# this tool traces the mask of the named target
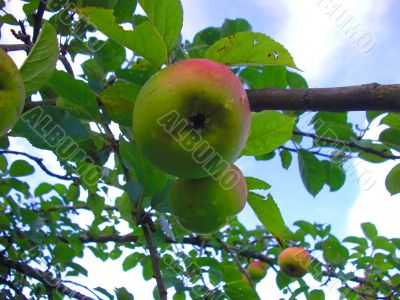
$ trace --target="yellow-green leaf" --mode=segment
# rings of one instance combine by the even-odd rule
[[[275,111],[261,111],[263,112],[252,113],[252,117],[250,134],[247,143],[246,147],[243,151],[242,155],[254,155],[254,156],[266,154],[274,150],[282,145],[292,137],[292,130],[295,122],[295,118],[287,116]]]
[[[57,34],[51,23],[45,22],[42,28],[37,40],[20,69],[21,74],[23,79],[27,96],[40,89],[50,78],[55,68],[59,56],[59,52]]]
[[[274,200],[270,194],[268,195],[266,199],[262,196],[256,193],[250,192],[248,196],[248,202],[257,216],[258,218],[268,231],[276,237],[281,239],[285,239],[289,237],[290,233],[289,229],[287,228],[285,224],[279,208]]]
[[[205,58],[211,59],[227,65],[277,65],[290,67],[298,69],[294,62],[292,57],[288,51],[282,45],[263,33],[247,32],[241,32],[222,39],[216,42],[209,48],[205,54]]]
[[[172,49],[176,44],[179,38],[183,23],[183,9],[180,0],[139,0],[139,3],[146,13],[149,19],[152,23],[157,29],[163,38],[168,50]]]
[[[125,30],[115,22],[115,18],[113,14],[113,10],[94,7],[86,7],[80,9],[77,11],[81,16],[86,17],[93,26],[111,39],[130,49],[145,58],[156,67],[160,68],[167,58],[167,48],[160,34],[157,30],[154,25],[147,21],[142,23],[135,28],[135,30]]]

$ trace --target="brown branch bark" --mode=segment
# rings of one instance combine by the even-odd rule
[[[33,32],[33,36],[32,39],[33,43],[36,41],[41,29],[42,25],[43,16],[46,9],[47,1],[48,0],[40,0],[39,3],[39,5],[37,11],[33,16],[34,22]]]
[[[290,89],[269,89],[249,90],[247,91],[252,111],[275,110],[314,111],[343,112],[348,111],[373,111],[400,112],[400,84],[385,85],[381,85],[377,83],[371,83],[357,86],[353,86],[329,88]]]
[[[51,273],[42,271],[38,269],[32,267],[24,263],[11,260],[3,256],[0,256],[0,264],[6,267],[13,269],[18,272],[27,276],[35,279],[42,283],[46,288],[46,289],[50,289],[55,290],[62,294],[78,300],[94,300],[94,299],[78,292],[68,287],[59,280],[55,278]]]
[[[164,284],[160,269],[160,265],[159,256],[156,248],[154,245],[153,240],[152,242],[151,232],[147,224],[143,224],[142,228],[150,254],[152,264],[153,276],[156,280],[159,294],[161,300],[167,300],[167,291]]]

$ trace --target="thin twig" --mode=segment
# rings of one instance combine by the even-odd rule
[[[0,285],[5,285],[11,288],[17,294],[19,298],[18,299],[24,300],[28,300],[25,296],[22,291],[22,288],[19,287],[15,284],[2,277],[0,277]]]
[[[32,160],[47,174],[52,177],[59,178],[57,179],[69,181],[79,180],[78,178],[73,176],[69,174],[64,175],[60,175],[53,172],[48,169],[47,168],[43,162],[43,159],[36,157],[24,152],[15,151],[7,150],[2,150],[1,152],[0,150],[0,154],[6,154],[19,155],[24,156]]]
[[[231,249],[225,242],[218,238],[216,240],[221,244],[222,248],[226,250],[231,256],[235,262],[238,268],[245,277],[250,284],[252,288],[255,292],[256,293],[258,298],[260,299],[257,292],[256,287],[254,282],[247,271],[242,265],[240,261],[237,257],[236,255]]]
[[[380,157],[388,159],[400,159],[400,156],[394,155],[393,154],[371,148],[357,144],[351,141],[346,141],[320,136],[317,135],[313,133],[310,133],[302,132],[294,129],[293,134],[312,138],[317,141],[321,141],[338,146],[337,145],[344,147],[351,148],[356,148],[361,150],[367,153],[373,154]]]

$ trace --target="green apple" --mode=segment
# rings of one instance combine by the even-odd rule
[[[184,178],[201,178],[214,175],[228,168],[237,159],[245,145],[249,132],[251,117],[247,95],[239,79],[224,65],[205,59],[189,59],[168,66],[151,77],[145,84],[139,93],[136,100],[133,115],[133,133],[140,150],[147,159],[159,168],[177,177]]]
[[[243,173],[233,164],[230,168],[221,173],[218,180],[211,177],[196,179],[177,179],[172,186],[169,196],[169,204],[171,211],[177,218],[181,225],[188,230],[200,234],[210,234],[215,232],[228,223],[232,217],[239,213],[244,208],[247,197],[247,188]]]
[[[278,263],[283,273],[290,277],[301,277],[307,273],[312,262],[312,257],[307,250],[301,247],[290,247],[285,249],[279,254],[278,259]]]
[[[267,270],[267,265],[265,262],[256,260],[257,261],[252,261],[246,268],[249,275],[254,282],[258,282],[265,277]]]
[[[25,103],[25,92],[23,80],[19,72],[17,67],[13,61],[4,50],[0,49],[0,120],[0,136],[5,134],[14,126],[21,114]]]

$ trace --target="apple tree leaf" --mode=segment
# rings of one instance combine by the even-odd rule
[[[256,156],[265,154],[274,150],[282,145],[292,137],[292,132],[295,120],[295,118],[287,116],[275,111],[263,111],[261,112],[252,113],[252,117],[250,133],[245,149],[243,151],[242,155]]]
[[[398,164],[390,171],[386,178],[385,183],[387,189],[391,194],[392,195],[400,193],[400,164]]]
[[[124,46],[142,56],[155,66],[156,68],[160,68],[167,58],[167,47],[160,34],[152,23],[146,21],[136,26],[135,30],[125,30],[119,25],[115,23],[115,19],[113,15],[113,10],[105,9],[94,7],[87,7],[79,9],[77,12],[82,16],[86,17],[90,23],[105,35]]]
[[[161,190],[164,186],[167,180],[167,175],[163,172],[148,162],[139,151],[134,143],[128,142],[121,138],[120,141],[120,150],[123,161],[127,168],[134,171],[136,177],[144,189],[145,196],[150,196]]]
[[[20,69],[21,74],[23,79],[27,96],[40,89],[49,79],[54,71],[59,54],[57,34],[51,23],[45,22],[36,42],[30,52]]]
[[[207,58],[228,65],[277,65],[291,67],[295,69],[298,69],[294,62],[292,57],[288,51],[282,45],[263,33],[249,32],[240,32],[215,42],[205,53],[205,58]]]
[[[303,183],[308,191],[311,195],[316,196],[322,189],[326,180],[325,172],[320,172],[324,168],[321,162],[310,152],[301,148],[298,152],[298,160],[300,173]]]
[[[250,177],[245,177],[246,182],[248,190],[267,190],[271,188],[271,186],[266,182],[258,178]]]
[[[77,80],[67,73],[62,71],[55,71],[50,80],[49,84],[57,94],[61,96],[57,104],[69,111],[79,118],[91,120],[100,120],[99,109],[96,97],[94,93],[88,84],[81,80]]]
[[[254,192],[250,192],[248,196],[248,202],[257,216],[258,218],[268,231],[276,237],[283,239],[287,238],[290,234],[289,230],[285,224],[279,208],[274,200],[270,194],[268,195],[266,199],[262,196]]]
[[[137,5],[137,0],[117,0],[117,1],[114,7],[114,15],[118,23],[124,22],[128,22],[132,20],[132,17]]]
[[[163,38],[168,50],[171,50],[176,44],[179,38],[183,24],[183,9],[180,0],[139,0],[139,3],[146,13],[150,21],[157,29]]]

